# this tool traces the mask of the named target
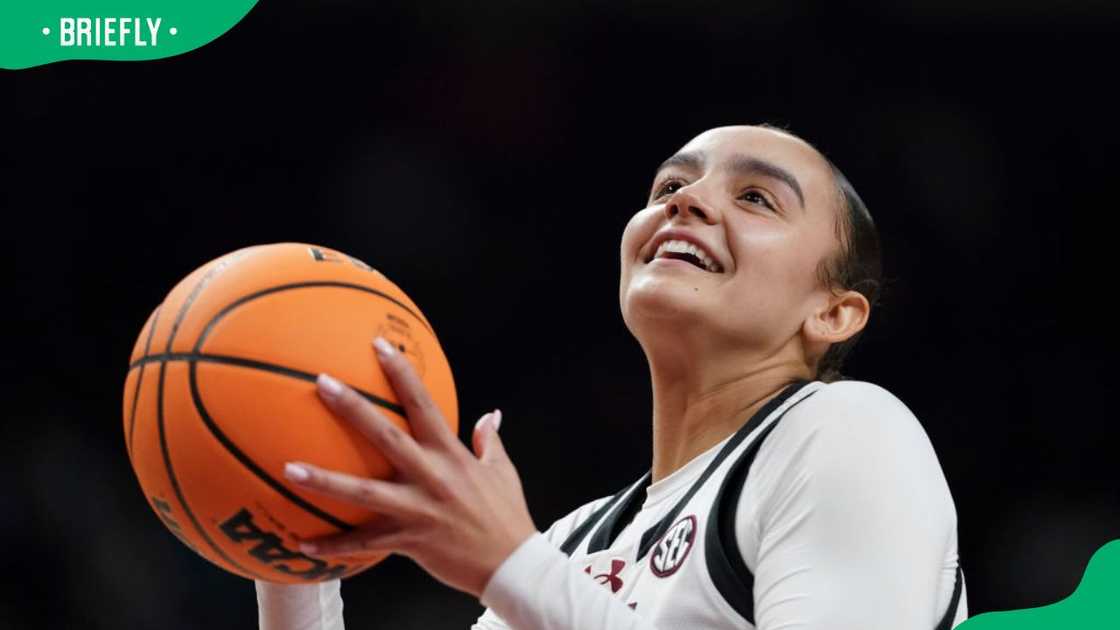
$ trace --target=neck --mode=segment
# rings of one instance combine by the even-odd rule
[[[692,360],[686,364],[677,356],[656,356],[648,354],[653,394],[653,454],[652,481],[659,481],[732,434],[787,385],[798,379],[810,379],[812,375],[804,364],[775,357],[753,361],[741,353]]]

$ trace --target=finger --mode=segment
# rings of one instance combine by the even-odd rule
[[[503,413],[497,409],[478,423],[475,433],[476,454],[482,463],[494,465],[507,465],[513,467],[498,433]]]
[[[383,480],[367,479],[344,473],[322,469],[302,462],[290,462],[285,465],[284,474],[287,479],[300,487],[349,503],[358,505],[379,513],[393,516],[412,515],[419,511],[419,500],[404,486]]]
[[[490,422],[494,412],[486,412],[476,423],[472,435],[472,448],[477,458],[481,458],[485,449],[484,438],[484,429],[486,424]]]
[[[305,541],[300,544],[300,551],[305,554],[321,557],[356,554],[363,555],[373,553],[386,553],[400,550],[398,546],[403,540],[401,527],[390,519],[378,519],[362,528],[341,534]]]
[[[383,338],[377,337],[373,343],[381,365],[408,418],[413,432],[421,443],[430,443],[448,445],[453,442],[458,445],[457,436],[453,435],[443,419],[441,412],[432,399],[423,383],[406,357]]]
[[[423,450],[413,438],[377,410],[375,406],[355,391],[327,374],[320,374],[317,383],[320,396],[331,410],[354,426],[378,448],[395,469],[407,477],[422,481],[432,481],[431,471]]]

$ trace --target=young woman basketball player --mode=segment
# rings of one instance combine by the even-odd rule
[[[381,341],[376,354],[410,418],[412,437],[382,418],[375,407],[327,375],[318,380],[321,398],[335,414],[354,424],[391,459],[399,474],[393,481],[360,479],[296,461],[285,469],[289,481],[384,514],[372,527],[305,546],[304,553],[319,555],[397,552],[409,556],[440,581],[480,598],[488,609],[473,627],[483,630],[616,630],[757,628],[761,630],[948,630],[967,617],[963,577],[958,564],[955,508],[935,453],[918,421],[903,403],[878,385],[839,379],[838,364],[866,324],[879,286],[879,245],[871,217],[850,184],[832,164],[804,140],[774,128],[742,126],[712,129],[695,138],[658,168],[647,207],[633,216],[622,236],[620,298],[623,318],[647,355],[653,390],[653,446],[651,472],[615,496],[589,502],[539,534],[529,515],[516,471],[499,440],[500,411],[483,415],[473,432],[473,454],[447,429],[407,361]],[[257,583],[261,627],[267,630],[337,630],[343,627],[338,581],[302,587]]]

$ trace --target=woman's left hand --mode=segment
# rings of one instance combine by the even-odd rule
[[[498,436],[501,412],[496,410],[481,417],[473,432],[473,455],[450,430],[408,360],[381,338],[374,342],[380,363],[408,418],[412,432],[411,436],[386,419],[369,400],[325,374],[318,378],[318,393],[330,410],[359,429],[393,465],[397,473],[392,480],[366,479],[296,461],[285,465],[285,478],[304,488],[370,509],[380,514],[371,524],[347,533],[303,543],[301,550],[311,556],[359,555],[368,552],[398,552],[413,559],[434,577],[457,589],[479,596],[498,567],[517,547],[537,531],[527,510],[520,479]]]

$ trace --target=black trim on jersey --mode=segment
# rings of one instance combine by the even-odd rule
[[[956,616],[962,592],[963,580],[962,569],[958,560],[954,589],[951,600],[945,613],[939,624],[935,628],[935,630],[951,630],[953,621]]]
[[[812,392],[788,408],[760,433],[758,437],[744,451],[725,476],[713,505],[706,527],[705,540],[705,556],[711,578],[721,596],[745,619],[754,625],[753,575],[743,560],[735,533],[735,516],[739,499],[749,470],[763,443],[789,410],[817,392]]]
[[[599,508],[592,513],[583,523],[572,532],[560,547],[561,551],[570,556],[575,550],[591,530],[599,521],[634,485],[634,483],[623,488],[614,495]]]
[[[753,592],[754,576],[743,559],[735,531],[735,517],[747,475],[764,441],[790,409],[817,392],[812,392],[789,407],[765,429],[743,453],[728,472],[716,498],[706,526],[705,539],[705,554],[710,576],[719,593],[732,608],[751,624],[755,626]],[[946,612],[934,630],[950,630],[958,608],[962,591],[962,571],[958,562],[954,590]]]
[[[753,415],[728,441],[698,479],[693,484],[687,493],[681,498],[670,512],[643,533],[635,562],[641,561],[654,545],[669,529],[675,522],[680,513],[721,464],[743,441],[763,421],[777,408],[811,381],[798,379],[786,387]]]
[[[606,518],[592,536],[588,544],[587,553],[592,553],[609,548],[624,528],[632,521],[643,505],[647,489],[651,482],[651,473],[647,472],[639,482],[633,492],[630,492]]]

